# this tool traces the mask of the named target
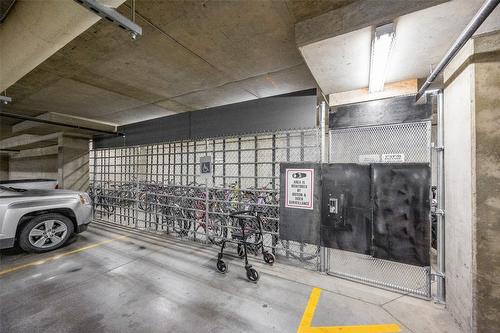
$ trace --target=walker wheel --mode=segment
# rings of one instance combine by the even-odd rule
[[[237,249],[237,253],[240,258],[243,258],[245,254],[244,249],[242,245],[238,245]]]
[[[259,279],[259,275],[257,271],[253,268],[249,268],[248,270],[247,268],[247,277],[250,281],[255,282],[257,282]]]
[[[217,263],[217,270],[221,273],[226,273],[227,269],[227,267],[224,261],[220,260],[218,260]]]
[[[275,262],[275,258],[274,254],[273,254],[269,252],[265,252],[264,255],[264,260],[267,264],[271,265]]]

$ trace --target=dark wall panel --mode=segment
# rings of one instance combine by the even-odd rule
[[[281,96],[255,100],[203,110],[192,113],[191,126],[191,133],[193,137],[212,137],[274,131],[279,130],[313,128],[316,124],[316,103],[317,99],[316,95],[311,95],[307,96]]]
[[[323,246],[343,250],[366,254],[370,254],[372,207],[370,192],[370,165],[348,164],[322,164],[322,185],[323,183],[322,207],[323,211],[321,225],[321,241]]]
[[[236,135],[294,129],[307,129],[316,127],[316,104],[317,100],[316,89],[238,103],[170,116],[140,122],[119,127],[117,131],[125,133],[125,138],[114,136],[94,136],[94,148],[129,146],[143,144],[151,144],[184,139],[218,137],[232,135]]]
[[[125,137],[109,136],[102,136],[94,137],[94,144],[95,148],[100,148],[126,146],[130,146],[144,144],[150,144],[183,139],[188,139],[190,136],[190,113],[184,113],[145,121],[118,127],[119,132],[125,133]]]
[[[415,96],[405,96],[358,103],[333,107],[330,114],[330,128],[341,128],[378,125],[410,122],[430,120],[432,116],[432,105],[431,100],[423,104],[415,104]]]
[[[428,164],[372,164],[373,226],[373,232],[374,240],[373,245],[375,257],[420,266],[430,266],[429,250],[430,242],[430,168]]]

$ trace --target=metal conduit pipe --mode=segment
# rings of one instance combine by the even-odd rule
[[[321,141],[320,142],[321,145],[320,160],[321,163],[328,163],[328,148],[326,140],[326,121],[328,114],[328,109],[326,105],[325,101],[322,101],[319,107],[320,131],[321,131],[320,136]],[[320,246],[320,272],[326,272],[328,268],[327,252],[327,248]]]
[[[419,90],[416,96],[416,101],[419,101],[431,84],[442,71],[450,62],[458,52],[472,36],[486,19],[490,15],[500,2],[500,0],[487,0],[475,15],[445,55],[428,77],[425,82]]]
[[[17,119],[30,121],[42,123],[52,125],[65,127],[91,131],[99,133],[114,135],[120,136],[124,137],[126,135],[123,133],[110,131],[100,130],[92,128],[77,125],[73,125],[60,122],[53,121],[41,119],[34,117],[27,116],[15,114],[13,113],[0,111],[0,117],[5,117]]]
[[[437,155],[437,204],[436,208],[437,226],[437,270],[436,274],[437,278],[437,284],[436,301],[439,303],[445,303],[445,218],[445,193],[444,170],[444,99],[443,90],[438,90],[437,95],[437,144],[435,148]]]

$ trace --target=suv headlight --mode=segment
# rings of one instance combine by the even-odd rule
[[[89,195],[86,193],[82,193],[80,194],[79,195],[81,204],[84,205],[91,205],[92,203],[92,202]]]

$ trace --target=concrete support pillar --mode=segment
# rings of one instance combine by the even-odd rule
[[[62,159],[63,179],[63,188],[80,191],[87,191],[89,183],[89,140],[87,139],[64,137],[64,142]]]
[[[445,150],[446,222],[446,273],[447,307],[465,332],[495,332],[500,325],[500,246],[500,140],[500,31],[486,35],[479,36],[468,42],[446,69],[444,75],[445,84],[444,97]]]
[[[23,150],[18,153],[12,154],[10,158],[4,160],[0,154],[0,179],[29,179],[40,178],[57,179],[59,188],[83,191],[88,190],[89,176],[89,140],[85,138],[66,136],[60,133],[56,144],[50,146]]]
[[[8,180],[9,170],[9,160],[8,155],[4,155],[0,154],[0,180]]]

